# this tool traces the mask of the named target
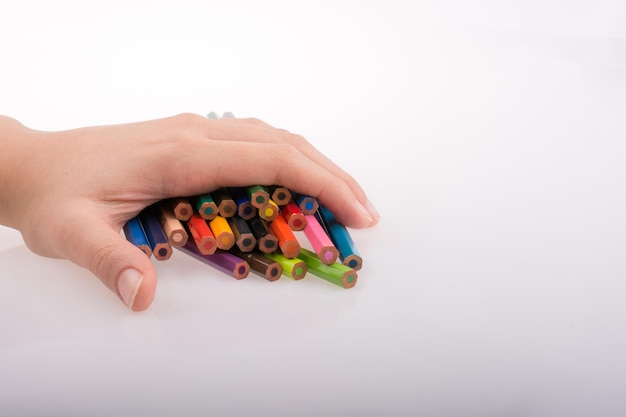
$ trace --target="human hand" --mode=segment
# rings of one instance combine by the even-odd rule
[[[173,117],[127,124],[83,128],[54,132],[32,130],[9,118],[0,117],[0,192],[0,223],[18,229],[31,250],[39,255],[66,259],[88,269],[132,309],[138,311],[148,308],[155,295],[157,280],[155,268],[145,254],[121,236],[120,231],[126,222],[150,204],[169,197],[197,195],[227,186],[245,186],[257,184],[280,184],[299,193],[317,197],[346,227],[363,228],[375,225],[380,217],[356,181],[317,150],[303,137],[271,126],[257,119],[226,118],[214,120],[191,114],[181,114]]]

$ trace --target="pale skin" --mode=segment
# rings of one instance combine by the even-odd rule
[[[335,214],[340,222],[351,228],[374,227],[380,216],[356,180],[322,154],[302,136],[269,125],[257,119],[228,118],[215,120],[192,114],[181,114],[172,117],[126,124],[88,127],[64,131],[42,131],[29,128],[9,117],[0,116],[0,224],[19,230],[29,249],[42,256],[67,259],[91,271],[132,310],[141,311],[149,307],[154,299],[157,283],[156,270],[148,257],[119,233],[123,225],[150,204],[169,197],[188,196],[210,191],[222,186],[244,186],[258,184],[280,184],[303,194],[315,196]]]

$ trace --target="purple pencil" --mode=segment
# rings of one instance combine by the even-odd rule
[[[250,269],[248,262],[230,253],[219,250],[211,255],[206,255],[201,253],[193,241],[190,238],[184,246],[175,248],[186,254],[223,272],[237,279],[242,279],[248,276]]]

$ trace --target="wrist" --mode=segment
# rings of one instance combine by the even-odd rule
[[[29,129],[14,119],[0,115],[0,224],[18,229],[18,217],[27,193],[33,184],[28,184],[28,180],[23,174],[27,166],[29,151],[33,139],[28,135]]]

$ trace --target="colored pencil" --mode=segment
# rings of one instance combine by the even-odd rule
[[[241,187],[229,187],[229,190],[232,197],[237,205],[237,212],[240,217],[246,220],[248,220],[256,216],[258,209],[251,204],[250,199],[245,188]]]
[[[302,260],[306,263],[309,272],[329,282],[347,289],[355,286],[358,278],[356,271],[338,262],[331,265],[327,265],[321,262],[315,253],[303,248],[300,252],[298,258]]]
[[[212,196],[208,192],[203,194],[197,195],[192,197],[191,201],[196,210],[200,215],[200,216],[206,220],[210,220],[214,218],[218,213],[218,208]]]
[[[343,264],[357,271],[362,268],[362,258],[357,249],[349,233],[348,229],[337,220],[334,214],[323,205],[321,205],[315,216],[325,229],[331,240],[337,249],[339,254],[339,258]]]
[[[214,200],[217,206],[220,215],[226,218],[231,217],[236,214],[237,210],[237,205],[236,203],[230,194],[227,188],[222,187],[210,193]]]
[[[270,197],[268,191],[264,186],[260,185],[251,186],[246,188],[251,204],[258,209],[263,208],[267,203]]]
[[[247,221],[249,226],[257,241],[258,248],[261,252],[266,253],[270,253],[275,251],[278,247],[278,239],[274,234],[270,232],[268,225],[264,220],[259,217],[254,217]]]
[[[285,205],[280,207],[280,211],[292,230],[297,231],[302,231],[306,225],[306,219],[300,208],[296,202],[291,200]]]
[[[317,218],[312,215],[306,215],[307,226],[304,229],[304,233],[309,242],[322,263],[329,265],[335,263],[338,257],[338,251]]]
[[[243,252],[250,252],[256,247],[257,241],[248,224],[244,219],[237,215],[234,216],[227,219],[229,226],[230,226],[235,238],[235,243],[238,248]]]
[[[180,198],[174,198],[168,201],[172,208],[177,219],[182,221],[186,221],[190,218],[193,213],[193,208],[188,198],[178,197]]]
[[[266,254],[267,257],[277,262],[281,265],[284,275],[294,280],[299,280],[305,277],[307,270],[307,266],[305,262],[298,258],[288,258],[281,253],[277,251],[272,253]]]
[[[290,191],[288,188],[276,185],[272,185],[267,187],[270,194],[270,197],[277,205],[282,206],[286,204],[291,200],[292,196]]]
[[[200,252],[198,248],[193,241],[189,240],[185,246],[176,248],[182,251],[182,252],[195,258],[237,279],[242,279],[247,277],[251,268],[246,261],[230,253],[222,251],[218,251],[210,255],[206,255]]]
[[[236,256],[248,262],[251,271],[269,281],[275,281],[279,279],[282,273],[282,267],[279,263],[259,252],[243,252],[233,247],[230,252]]]
[[[152,255],[152,251],[149,243],[142,226],[137,216],[135,216],[126,222],[126,223],[123,227],[123,231],[125,236],[128,241],[136,246],[146,254],[150,258]]]
[[[157,260],[161,261],[169,259],[172,253],[172,249],[162,228],[156,211],[156,207],[153,205],[144,209],[139,215],[139,219],[144,231],[153,254]]]
[[[279,214],[279,207],[272,199],[268,199],[267,204],[263,207],[258,209],[258,214],[260,217],[268,222],[272,222]]]
[[[218,215],[213,219],[208,222],[209,226],[215,237],[218,249],[227,250],[231,248],[235,243],[235,239],[234,234],[227,221],[225,217]]]
[[[186,225],[199,251],[204,255],[210,255],[216,252],[218,247],[216,239],[205,219],[202,218],[196,211],[186,223]]]
[[[170,205],[161,203],[157,204],[157,212],[159,216],[159,220],[162,228],[171,246],[182,246],[187,242],[188,234],[180,220],[177,219]]]
[[[269,225],[270,231],[277,237],[279,246],[283,254],[288,258],[294,258],[298,256],[301,246],[296,236],[287,223],[282,215],[278,215]]]
[[[294,193],[292,190],[292,195],[294,195],[294,199],[299,206],[301,210],[305,215],[309,215],[309,214],[313,215],[317,211],[319,204],[316,198],[311,196]]]

